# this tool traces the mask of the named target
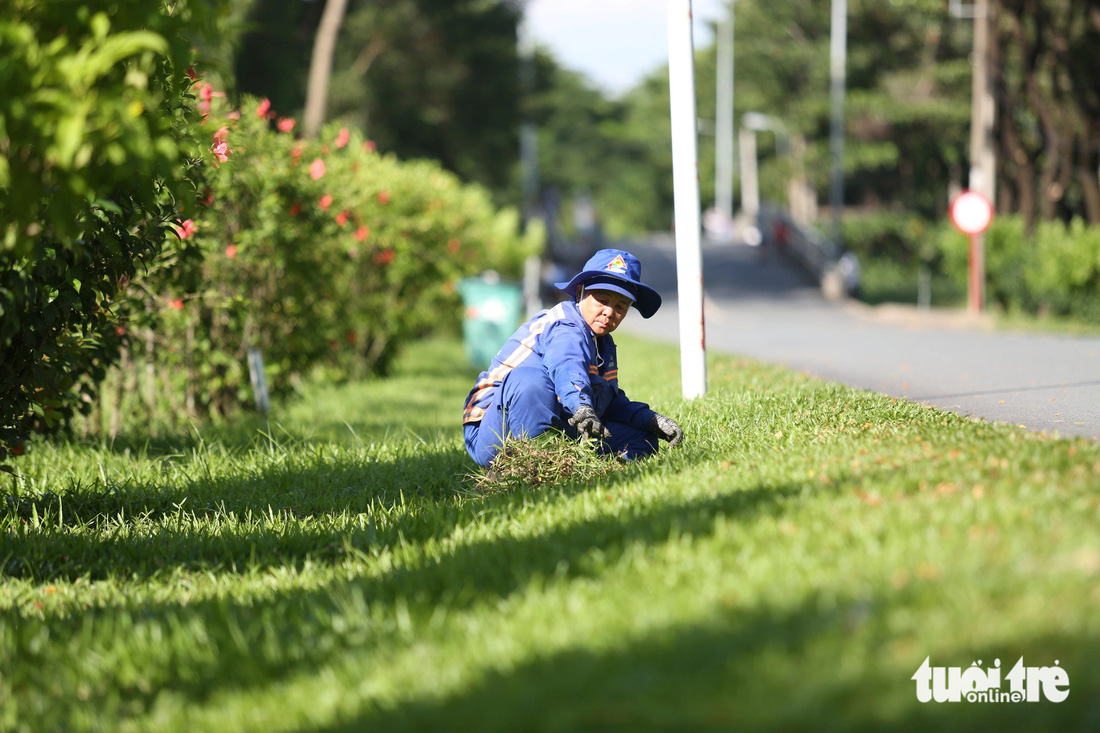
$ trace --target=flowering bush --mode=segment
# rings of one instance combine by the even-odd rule
[[[517,212],[495,210],[485,189],[463,183],[432,161],[403,162],[377,152],[358,130],[332,124],[313,142],[295,138],[293,119],[277,116],[268,101],[245,96],[238,110],[221,109],[222,100],[213,95],[207,126],[211,131],[210,145],[219,162],[211,173],[202,211],[177,226],[177,235],[200,251],[201,258],[174,263],[133,291],[130,306],[136,332],[155,342],[157,368],[174,377],[172,403],[202,413],[225,413],[251,397],[245,354],[253,346],[263,353],[268,385],[276,392],[288,390],[298,376],[319,367],[343,378],[384,372],[402,343],[433,328],[457,326],[461,311],[454,285],[458,279],[489,267],[518,277],[525,257],[538,249],[537,235],[519,238]]]

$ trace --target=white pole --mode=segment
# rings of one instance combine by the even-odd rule
[[[700,230],[700,205],[697,138],[697,118],[694,75],[694,56],[692,32],[692,0],[668,0],[668,19],[671,134],[672,141],[676,252],[682,383],[683,397],[690,399],[704,395],[706,390],[705,338]]]

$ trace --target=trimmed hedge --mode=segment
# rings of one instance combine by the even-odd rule
[[[1060,221],[1038,222],[1031,234],[1026,233],[1022,217],[1001,216],[996,218],[985,236],[985,252],[987,301],[1006,311],[1040,315],[1045,314],[1069,317],[1089,322],[1100,323],[1100,226],[1089,226],[1078,218],[1066,224]],[[953,229],[942,231],[939,245],[944,257],[945,267],[965,279],[968,259],[967,238]]]
[[[984,240],[987,302],[1005,311],[1034,315],[1051,314],[1100,324],[1100,226],[1091,226],[1078,219],[1065,223],[1058,221],[1038,223],[1032,233],[1027,233],[1022,217],[1001,215],[995,218]],[[873,272],[877,262],[889,263],[892,272],[900,266],[911,273],[914,284],[918,267],[925,264],[934,278],[950,281],[956,291],[965,293],[969,263],[969,240],[946,220],[930,222],[903,215],[878,214],[868,217],[853,217],[845,222],[845,242],[868,265],[864,270]]]

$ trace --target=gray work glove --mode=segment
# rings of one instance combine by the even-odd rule
[[[576,410],[568,421],[569,425],[576,427],[579,433],[598,439],[611,437],[611,433],[602,423],[591,406],[582,404]]]
[[[673,420],[666,416],[659,414],[655,414],[651,419],[648,428],[648,432],[660,439],[668,441],[670,448],[675,446],[682,440],[684,433],[680,426]]]

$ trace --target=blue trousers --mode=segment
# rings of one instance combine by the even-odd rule
[[[533,438],[552,428],[561,430],[574,439],[579,439],[579,433],[566,422],[571,415],[565,412],[557,398],[551,378],[542,365],[518,367],[507,374],[495,396],[488,406],[481,423],[468,423],[464,429],[465,444],[469,454],[479,466],[488,467],[508,438]],[[658,448],[657,438],[644,431],[623,423],[604,422],[612,437],[599,441],[597,451],[601,454],[616,453],[629,460],[654,454]]]

